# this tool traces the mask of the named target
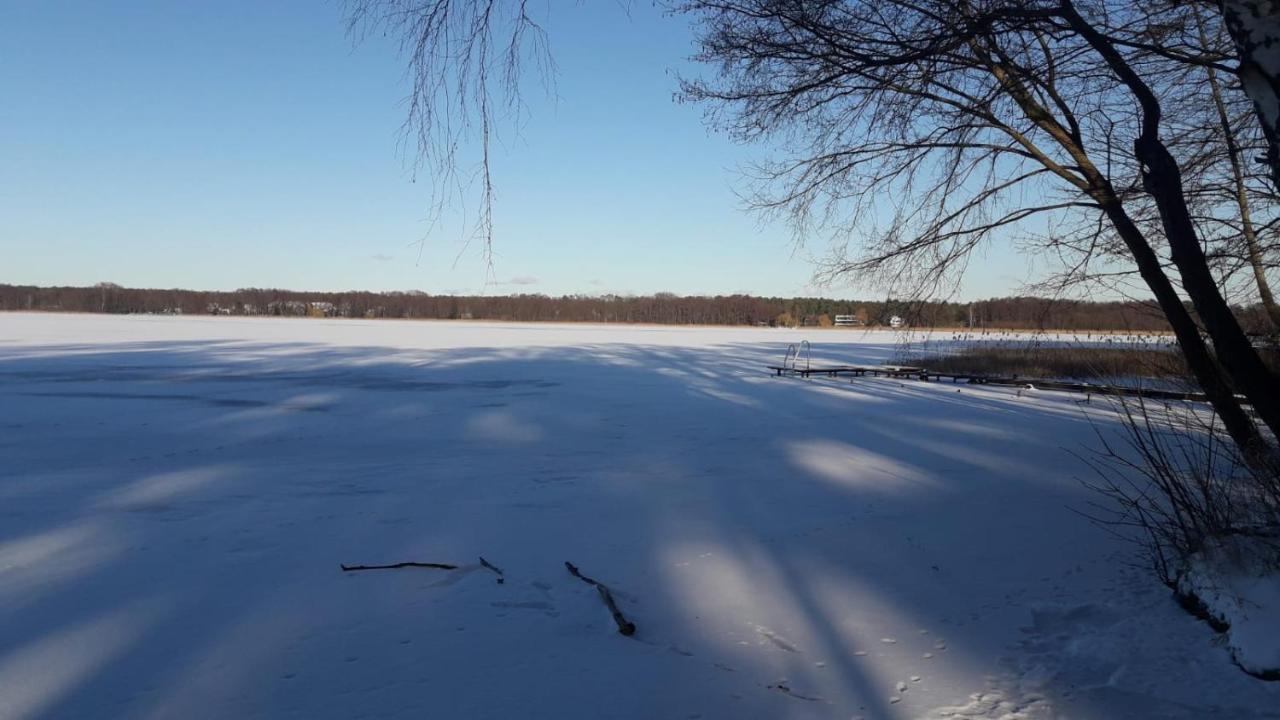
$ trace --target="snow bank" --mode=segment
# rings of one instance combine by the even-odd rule
[[[1204,611],[1214,625],[1226,627],[1228,642],[1234,660],[1249,674],[1270,679],[1280,679],[1280,549],[1275,538],[1267,539],[1236,537],[1215,543],[1193,555],[1177,582],[1177,590]]]

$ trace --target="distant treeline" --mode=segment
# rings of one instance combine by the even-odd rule
[[[856,301],[819,298],[783,298],[746,296],[681,296],[665,293],[648,296],[549,296],[534,294],[502,296],[457,296],[407,292],[309,292],[250,288],[227,292],[125,288],[108,282],[90,287],[47,287],[0,285],[0,310],[141,314],[344,317],[353,318],[475,319],[480,320],[742,325],[832,325],[837,316],[851,316],[856,325],[889,326],[895,319],[913,327],[971,327],[980,328],[1151,331],[1168,330],[1162,316],[1152,305],[1139,302],[1094,302],[1015,297],[969,302]],[[1246,325],[1256,308],[1239,310]]]

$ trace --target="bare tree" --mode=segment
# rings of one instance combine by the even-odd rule
[[[524,63],[532,59],[544,80],[552,77],[553,67],[544,29],[535,19],[526,0],[347,0],[349,34],[358,41],[371,34],[390,34],[398,39],[400,51],[406,60],[410,91],[406,100],[407,114],[403,127],[404,142],[413,146],[415,170],[425,168],[431,174],[436,189],[432,204],[437,213],[449,199],[465,196],[470,187],[478,186],[479,206],[473,236],[483,240],[486,259],[492,255],[494,187],[491,150],[498,121],[505,115],[519,112]],[[470,162],[459,155],[468,140],[479,142],[479,157]]]
[[[1154,22],[1168,20],[1122,3],[1091,2],[1086,13],[1069,0],[1034,2],[751,0],[693,0],[682,6],[702,28],[700,58],[715,68],[710,78],[685,81],[685,97],[710,104],[712,120],[745,140],[774,139],[795,152],[793,158],[761,167],[758,208],[788,214],[802,233],[826,226],[858,239],[859,254],[836,266],[837,273],[875,276],[926,294],[954,275],[985,240],[1021,234],[1088,258],[1100,256],[1131,262],[1168,319],[1192,370],[1237,442],[1250,454],[1271,452],[1270,444],[1234,396],[1240,390],[1272,433],[1280,429],[1280,384],[1261,362],[1220,291],[1190,211],[1181,166],[1161,137],[1165,122],[1160,92],[1186,62],[1145,50]],[[1184,306],[1182,293],[1191,299],[1196,317]],[[1201,322],[1214,347],[1201,336]]]

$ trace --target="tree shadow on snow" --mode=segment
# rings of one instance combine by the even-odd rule
[[[0,349],[0,570],[0,714],[6,717],[392,716],[463,717],[915,717],[947,704],[962,709],[973,677],[1008,675],[999,659],[1019,638],[1031,603],[1071,595],[1071,573],[1112,578],[1117,546],[1069,510],[1086,502],[1068,453],[1094,437],[1083,411],[1109,422],[1104,409],[1082,407],[1070,395],[1019,397],[1015,390],[894,381],[773,378],[762,366],[777,362],[785,346],[737,344],[695,348],[637,344],[413,350],[196,340]],[[595,591],[564,571],[565,559],[609,585],[640,631],[633,640],[618,636]],[[891,344],[823,343],[822,358],[838,362],[891,362],[899,348]],[[338,563],[404,560],[458,563],[457,571],[406,570],[343,574]],[[1126,706],[1094,693],[1071,707],[1091,717],[1122,717]],[[504,583],[477,562],[480,555],[504,570]],[[1068,703],[1051,681],[1035,692]]]

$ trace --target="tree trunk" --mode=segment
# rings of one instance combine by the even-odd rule
[[[1246,246],[1247,258],[1253,272],[1259,295],[1260,301],[1270,322],[1270,329],[1273,334],[1280,333],[1280,308],[1277,304],[1265,274],[1265,263],[1251,222],[1248,218],[1247,210],[1242,213],[1243,233]],[[1247,208],[1247,203],[1243,206]]]
[[[1165,146],[1156,138],[1141,136],[1135,143],[1135,155],[1144,166],[1143,186],[1156,202],[1174,263],[1178,268],[1184,289],[1192,301],[1214,344],[1217,357],[1263,421],[1276,435],[1280,437],[1280,383],[1265,365],[1240,326],[1236,317],[1222,296],[1209,268],[1185,202],[1179,168]]]
[[[1264,454],[1268,446],[1262,439],[1255,424],[1242,407],[1231,388],[1225,381],[1222,370],[1200,333],[1199,329],[1163,269],[1159,258],[1121,205],[1111,188],[1106,188],[1099,200],[1103,210],[1130,251],[1144,280],[1152,292],[1175,334],[1189,367],[1228,433],[1241,449],[1246,459],[1252,460]]]
[[[1245,175],[1241,162],[1241,151],[1236,139],[1216,71],[1211,67],[1206,69],[1207,78],[1223,137],[1232,174],[1234,197],[1240,216],[1242,238],[1244,242],[1247,260],[1251,266],[1260,300],[1270,324],[1271,333],[1280,332],[1280,308],[1277,304],[1266,277],[1263,258],[1252,219],[1245,180]],[[1208,48],[1208,39],[1198,8],[1193,9],[1201,44]]]
[[[1219,0],[1227,29],[1235,44],[1239,58],[1238,74],[1244,90],[1253,102],[1257,116],[1267,140],[1268,150],[1265,162],[1269,163],[1271,179],[1280,192],[1280,3],[1276,0]]]

